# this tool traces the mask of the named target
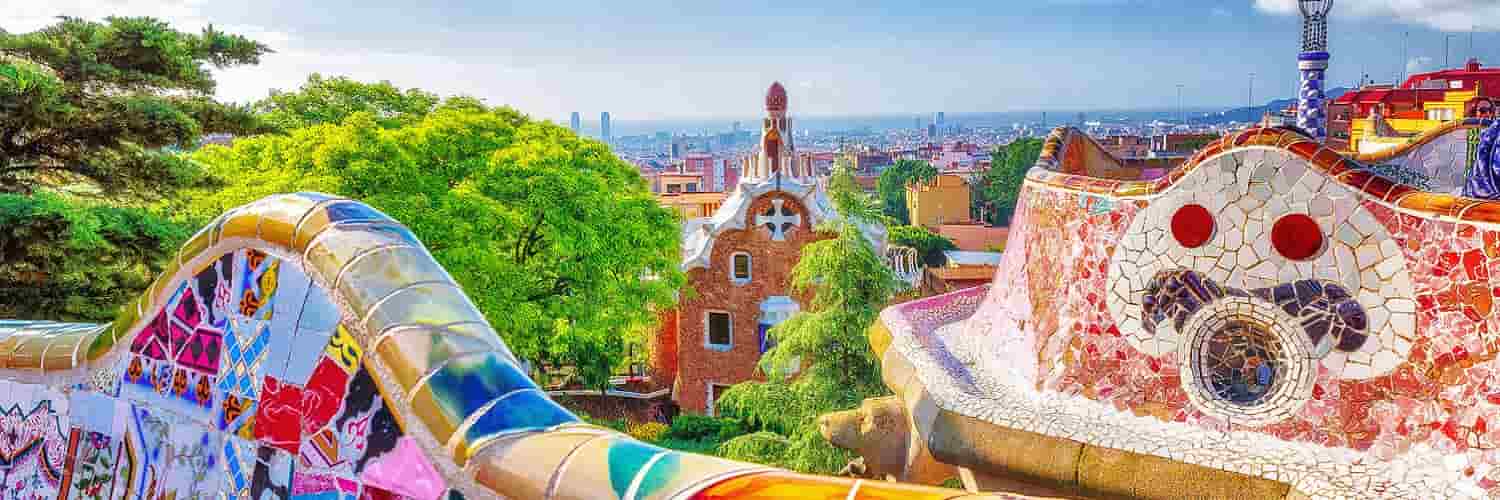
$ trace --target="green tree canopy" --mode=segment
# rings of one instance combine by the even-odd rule
[[[930,163],[914,160],[902,159],[887,167],[882,172],[877,181],[877,194],[880,200],[883,213],[888,217],[902,224],[910,224],[906,198],[906,189],[909,184],[917,182],[928,182],[937,177],[938,172]]]
[[[319,124],[337,124],[357,112],[369,112],[381,127],[392,128],[415,123],[434,110],[441,101],[437,95],[417,89],[400,89],[388,82],[370,83],[356,81],[342,76],[326,77],[314,72],[298,90],[285,92],[273,90],[269,97],[256,103],[253,108],[262,114],[268,124],[282,130],[289,130]]]
[[[946,258],[942,252],[959,249],[952,240],[932,232],[924,227],[907,225],[909,226],[896,226],[889,228],[888,237],[891,244],[909,247],[915,249],[922,257],[925,264],[933,267],[946,265]]]
[[[0,192],[29,193],[39,187],[84,184],[84,193],[155,198],[198,179],[194,167],[162,147],[193,145],[206,132],[249,132],[261,129],[249,109],[217,103],[210,98],[215,86],[209,66],[220,68],[256,63],[269,49],[242,36],[227,34],[210,27],[197,34],[183,33],[156,19],[110,17],[101,22],[69,18],[35,32],[18,34],[0,32]]]
[[[673,212],[659,206],[636,169],[616,157],[601,142],[580,138],[566,129],[527,118],[508,108],[486,108],[469,99],[444,104],[409,125],[388,128],[368,111],[356,111],[338,123],[328,123],[235,141],[233,147],[208,146],[193,156],[226,185],[221,189],[193,189],[178,212],[199,221],[272,193],[314,190],[358,198],[409,226],[464,289],[517,354],[539,366],[573,365],[588,385],[601,388],[624,355],[625,335],[657,321],[652,309],[671,306],[684,279],[678,269],[678,220]]]
[[[976,186],[976,199],[993,207],[990,211],[983,214],[985,220],[991,224],[1004,225],[1009,223],[1019,200],[1019,193],[1028,171],[1035,163],[1041,152],[1043,141],[1038,138],[1021,138],[991,151],[991,166],[983,174]]]
[[[138,208],[122,208],[95,202],[70,200],[52,192],[40,191],[32,195],[0,194],[0,318],[12,318],[102,322],[112,320],[120,305],[137,296],[164,267],[160,264],[173,255],[190,233],[183,227]]]
[[[766,382],[745,382],[728,389],[715,406],[743,419],[764,430],[725,442],[723,449],[730,458],[762,461],[803,471],[830,474],[845,466],[851,455],[832,446],[819,433],[816,421],[821,414],[855,407],[864,399],[885,393],[877,362],[867,340],[867,330],[897,290],[897,279],[861,232],[858,224],[880,221],[880,205],[857,189],[850,171],[839,168],[829,185],[830,197],[843,217],[820,228],[838,237],[806,245],[792,275],[792,288],[798,293],[811,293],[810,307],[769,330],[777,344],[760,359],[761,371],[776,374],[778,367],[793,366],[805,360],[803,371],[790,380],[776,379]]]

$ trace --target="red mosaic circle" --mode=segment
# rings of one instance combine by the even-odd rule
[[[1298,213],[1285,215],[1274,223],[1271,232],[1271,242],[1273,246],[1283,257],[1293,260],[1308,260],[1320,254],[1325,244],[1325,240],[1322,229],[1314,219],[1307,215]]]
[[[1178,209],[1171,218],[1171,230],[1174,237],[1180,244],[1187,248],[1197,248],[1207,243],[1213,236],[1215,229],[1215,223],[1212,215],[1205,207],[1195,204],[1187,204]]]

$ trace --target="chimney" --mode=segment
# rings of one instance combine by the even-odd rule
[[[1472,58],[1467,61],[1465,68],[1467,70],[1465,71],[1474,72],[1480,71],[1481,67],[1480,61],[1476,58]]]

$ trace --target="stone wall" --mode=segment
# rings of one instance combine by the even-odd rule
[[[560,395],[552,398],[573,413],[581,413],[597,419],[610,420],[625,420],[634,424],[649,422],[669,423],[678,411],[673,403],[665,396],[647,399],[641,399],[597,394],[595,395]]]

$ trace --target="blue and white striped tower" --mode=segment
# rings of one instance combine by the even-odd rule
[[[1303,17],[1302,50],[1298,57],[1301,76],[1298,107],[1298,126],[1312,135],[1318,142],[1323,142],[1327,137],[1326,106],[1323,86],[1324,78],[1330,56],[1327,50],[1327,16],[1333,0],[1299,0],[1299,8]]]

